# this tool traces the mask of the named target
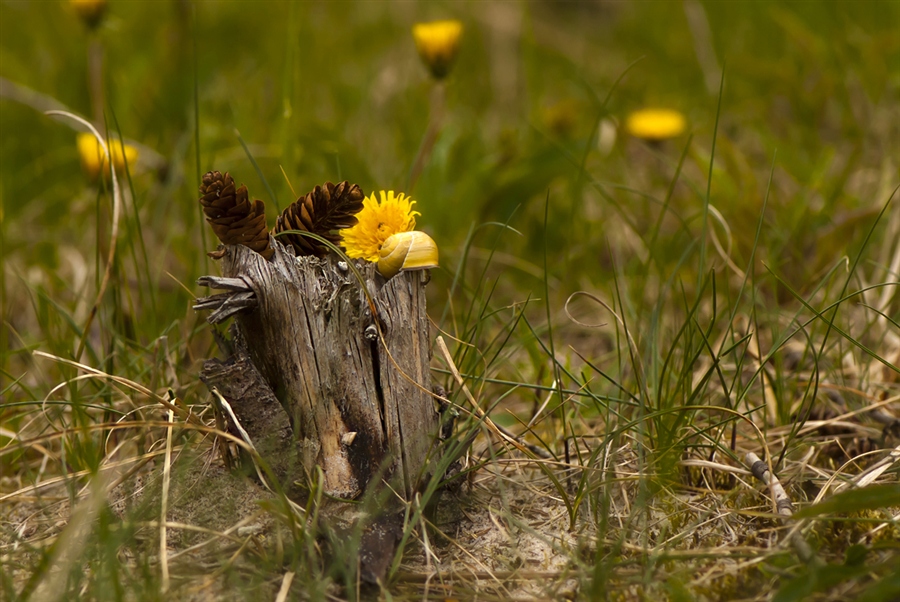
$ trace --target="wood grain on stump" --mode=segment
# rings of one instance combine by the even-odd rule
[[[430,367],[431,348],[424,290],[428,272],[403,272],[386,282],[371,263],[357,263],[363,282],[338,258],[296,257],[273,238],[274,256],[270,262],[245,246],[229,245],[222,249],[223,277],[201,277],[201,284],[226,291],[197,301],[195,308],[214,310],[208,319],[213,323],[235,316],[234,354],[225,361],[209,360],[200,377],[228,401],[243,427],[288,492],[295,483],[306,483],[319,466],[324,476],[324,493],[341,498],[357,498],[374,479],[384,478],[409,499],[429,475],[440,421],[431,393]]]

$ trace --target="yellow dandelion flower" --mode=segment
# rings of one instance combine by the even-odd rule
[[[107,0],[69,0],[70,4],[77,14],[89,28],[93,29],[99,24],[103,17],[107,7]]]
[[[414,26],[412,32],[420,57],[436,79],[443,79],[449,72],[458,52],[459,42],[463,29],[462,22],[455,20],[442,20],[425,23],[419,23]]]
[[[686,120],[683,114],[677,111],[669,109],[643,109],[632,113],[626,118],[626,129],[632,136],[651,141],[659,141],[675,137],[683,133],[686,127]]]
[[[547,128],[555,135],[562,138],[566,138],[572,135],[577,124],[577,118],[580,110],[574,100],[570,99],[564,99],[551,106],[545,107],[542,111],[542,115],[543,121]]]
[[[103,149],[93,134],[85,132],[77,134],[77,146],[82,165],[88,176],[92,179],[97,179],[100,174],[108,172],[108,166]],[[109,140],[108,144],[112,157],[114,167],[119,175],[125,174],[126,161],[130,171],[134,169],[138,156],[138,150],[130,145],[124,145],[124,156],[121,143],[117,140]]]
[[[379,252],[384,241],[394,234],[412,230],[415,226],[415,216],[421,214],[411,208],[416,202],[402,193],[395,196],[394,191],[380,191],[380,201],[374,192],[363,201],[363,207],[356,215],[359,223],[341,231],[341,242],[349,258],[362,258],[370,262],[378,262]]]

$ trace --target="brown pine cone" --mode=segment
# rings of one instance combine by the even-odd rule
[[[248,191],[244,185],[236,189],[233,178],[226,171],[224,175],[217,171],[206,172],[202,179],[200,202],[207,220],[220,240],[225,244],[242,244],[263,255],[266,259],[270,259],[275,251],[269,247],[269,234],[267,228],[264,202],[259,200],[250,201]]]
[[[341,239],[337,230],[355,225],[357,221],[355,214],[362,209],[365,196],[357,184],[351,185],[345,181],[336,185],[328,182],[300,198],[286,209],[277,219],[273,234],[291,230],[296,230],[314,233],[337,245]],[[295,234],[285,234],[281,240],[292,245],[299,255],[314,255],[323,256],[328,253],[329,248],[314,239]]]

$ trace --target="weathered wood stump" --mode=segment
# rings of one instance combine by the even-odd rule
[[[431,347],[424,289],[428,272],[402,272],[386,282],[372,264],[360,262],[356,267],[363,280],[338,258],[296,257],[275,239],[269,240],[276,253],[270,262],[244,245],[221,246],[223,277],[203,276],[198,283],[226,292],[199,299],[194,309],[214,309],[208,320],[214,324],[235,316],[232,356],[224,361],[208,360],[200,377],[229,403],[239,423],[290,495],[298,498],[318,468],[322,469],[324,493],[341,498],[356,498],[372,483],[384,479],[409,499],[430,475],[439,432],[439,417],[431,392],[430,367]]]

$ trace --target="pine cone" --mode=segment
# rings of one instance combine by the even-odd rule
[[[242,244],[263,255],[266,259],[270,259],[275,251],[269,247],[269,235],[266,222],[264,201],[255,200],[251,203],[246,186],[235,189],[234,179],[227,172],[223,175],[218,170],[205,173],[202,179],[200,202],[207,220],[220,240],[225,244]]]
[[[336,185],[330,182],[316,188],[285,209],[277,219],[273,234],[291,230],[298,230],[314,233],[337,245],[341,237],[336,231],[343,228],[351,227],[357,223],[356,213],[362,209],[365,196],[357,184],[351,185],[345,181]],[[299,255],[314,255],[323,256],[328,253],[329,248],[314,239],[295,234],[288,234],[281,237],[286,243],[291,243]]]

